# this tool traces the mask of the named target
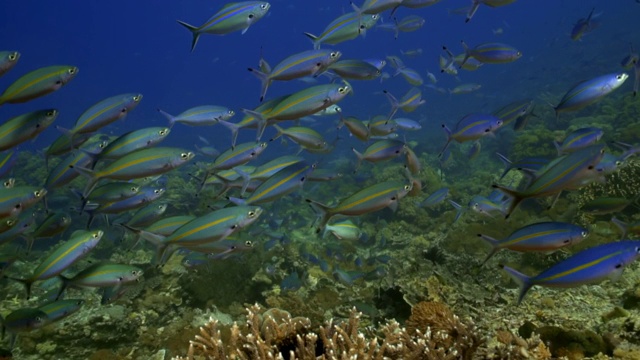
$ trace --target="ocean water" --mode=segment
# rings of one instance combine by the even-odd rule
[[[111,215],[108,223],[99,215],[89,228],[105,231],[100,244],[85,258],[62,272],[69,277],[92,264],[108,261],[139,266],[145,274],[122,299],[101,307],[99,291],[70,289],[66,297],[86,300],[80,310],[62,321],[20,333],[12,350],[8,338],[0,343],[0,358],[30,359],[149,358],[163,350],[167,358],[185,354],[194,331],[212,314],[223,314],[242,322],[245,306],[256,302],[267,308],[275,306],[318,323],[333,317],[342,318],[357,304],[374,326],[392,317],[403,323],[417,301],[436,300],[481,324],[488,339],[499,326],[476,318],[470,308],[509,309],[504,318],[513,332],[527,320],[535,319],[538,326],[558,324],[557,318],[568,318],[564,327],[618,335],[626,349],[638,349],[640,341],[615,326],[594,320],[589,311],[600,315],[623,302],[619,296],[594,296],[599,303],[571,314],[569,296],[593,296],[583,287],[560,292],[536,286],[524,300],[528,308],[516,307],[517,287],[496,265],[506,263],[532,276],[580,250],[620,239],[620,233],[607,216],[585,214],[580,205],[597,196],[636,197],[633,157],[623,175],[565,192],[553,209],[532,199],[519,206],[508,221],[500,213],[487,216],[467,210],[454,222],[456,211],[446,200],[431,210],[417,205],[438,188],[449,187],[449,198],[465,206],[476,195],[488,196],[494,183],[515,187],[524,185],[514,173],[499,181],[503,168],[496,151],[515,161],[527,156],[557,157],[553,144],[579,127],[594,126],[604,129],[602,144],[618,141],[637,145],[638,97],[632,96],[635,73],[619,66],[631,46],[640,47],[637,25],[640,4],[636,1],[521,0],[499,8],[482,5],[468,24],[458,10],[471,5],[469,0],[445,0],[421,9],[399,8],[394,15],[398,20],[411,14],[425,18],[425,25],[416,31],[393,33],[374,27],[352,40],[321,47],[339,50],[343,59],[387,59],[396,55],[425,79],[419,88],[425,103],[410,113],[399,110],[395,117],[408,117],[421,123],[420,131],[394,131],[418,155],[422,170],[408,177],[403,157],[359,166],[352,148],[362,152],[374,141],[362,142],[339,126],[339,115],[312,117],[296,123],[317,130],[334,149],[323,154],[300,152],[305,161],[342,174],[338,180],[311,182],[273,202],[265,203],[259,219],[231,238],[239,244],[252,241],[251,251],[238,251],[193,268],[180,264],[187,252],[179,251],[165,267],[158,267],[153,245],[146,243],[133,248],[136,237],[113,223],[127,220],[134,211]],[[143,100],[127,117],[98,130],[109,138],[150,126],[168,126],[158,108],[175,115],[198,105],[220,105],[236,111],[230,122],[240,122],[243,110],[260,106],[260,81],[246,69],[256,68],[263,57],[272,67],[290,55],[313,48],[305,32],[320,34],[330,21],[353,10],[348,0],[271,0],[269,12],[242,34],[238,31],[223,35],[202,34],[194,51],[190,51],[191,34],[175,20],[199,26],[226,3],[218,1],[23,1],[2,3],[0,14],[1,51],[14,50],[21,54],[18,64],[0,78],[0,91],[28,72],[48,65],[76,65],[80,73],[58,91],[26,102],[0,105],[1,121],[35,110],[55,108],[61,113],[54,123],[36,138],[13,147],[20,157],[7,177],[15,177],[17,186],[42,186],[48,173],[41,153],[62,134],[56,127],[70,129],[85,110],[102,99],[122,93],[143,93]],[[231,148],[230,131],[220,124],[195,128],[177,123],[161,146],[192,150],[197,157],[188,164],[167,174],[165,195],[155,202],[169,204],[164,217],[176,215],[201,216],[222,207],[233,207],[212,186],[199,193],[204,164],[214,161],[197,152],[197,147],[212,146],[221,152]],[[358,240],[342,241],[331,235],[316,234],[316,213],[305,199],[333,205],[362,189],[391,179],[408,184],[414,179],[422,184],[422,190],[401,199],[395,212],[385,207],[350,218],[362,233]],[[504,250],[483,269],[479,267],[490,248],[476,238],[479,232],[500,238],[521,227],[539,221],[565,221],[591,228],[588,240],[562,254],[515,254]],[[471,142],[450,144],[452,159],[443,164],[438,157],[447,139],[442,125],[454,128],[463,115],[491,112],[521,99],[534,99],[534,115],[524,130],[514,132],[508,125],[481,139],[480,155],[470,160],[467,155]],[[86,180],[81,176],[72,183],[48,192],[49,211],[66,211],[73,218],[70,228],[50,239],[37,240],[33,252],[26,254],[21,238],[0,245],[0,253],[17,257],[3,275],[25,279],[58,243],[86,225],[87,214],[77,214],[80,201],[70,189],[83,190]],[[388,79],[349,80],[354,92],[339,102],[343,115],[365,120],[388,114],[391,108],[383,90],[400,98],[413,87],[387,62]],[[504,43],[516,48],[523,55],[511,63],[485,64],[475,71],[458,70],[457,76],[441,72],[438,60],[444,45],[455,54],[463,53],[461,40],[471,47],[485,43]],[[602,75],[624,72],[630,76],[620,88],[582,110],[562,113],[556,121],[553,108],[573,85]],[[49,301],[58,285],[38,280],[28,301],[20,282],[0,278],[0,315],[5,317],[16,309],[37,307]],[[267,149],[248,165],[259,165],[280,156],[297,154],[299,147],[291,141],[270,140],[277,132],[268,126],[261,140],[268,143]],[[266,101],[332,81],[321,74],[305,80],[274,81],[269,88]],[[594,292],[622,294],[637,289],[637,264],[631,266],[619,282]],[[574,24],[594,9],[593,26],[578,42],[570,39]],[[447,295],[435,297],[423,282],[437,274]],[[469,83],[481,85],[480,89],[466,94],[450,94],[447,90]],[[29,210],[38,225],[48,215],[41,201]],[[636,220],[637,208],[631,206],[613,215],[630,223]],[[241,129],[237,143],[256,141],[254,129]],[[394,23],[389,10],[382,12],[377,25]],[[505,293],[505,302],[490,303],[490,293]],[[556,307],[544,306],[540,291],[548,298],[556,298]],[[638,306],[626,308],[628,320],[638,316]],[[235,188],[225,195],[245,197]],[[438,83],[429,82],[427,71],[435,75]],[[611,145],[606,152],[621,154],[619,149]],[[484,297],[483,306],[468,299]],[[282,127],[294,126],[294,121],[282,121]],[[415,57],[402,53],[420,49]],[[339,215],[329,223],[345,220]]]

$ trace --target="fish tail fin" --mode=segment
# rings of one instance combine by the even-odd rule
[[[389,116],[389,119],[393,118],[398,109],[400,104],[396,97],[386,90],[383,90],[383,92],[387,97],[391,105],[391,111]]]
[[[316,233],[319,233],[324,230],[328,221],[333,215],[330,211],[331,208],[326,205],[310,199],[306,199],[306,201],[312,208],[316,212],[318,216],[317,222],[318,226],[316,226]]]
[[[449,200],[449,203],[455,208],[457,212],[454,220],[453,223],[457,222],[461,216],[465,211],[464,207],[458,203],[452,200]]]
[[[614,216],[611,220],[622,232],[622,234],[621,238],[623,239],[627,236],[628,232],[628,224],[618,219]]]
[[[320,48],[320,43],[317,36],[307,32],[304,32],[304,35],[311,39],[312,42],[314,47],[316,50]]]
[[[237,168],[234,168],[234,171],[238,174],[243,178],[243,184],[241,190],[241,195],[244,195],[251,181],[251,177],[250,174]]]
[[[231,197],[227,197],[227,201],[228,200],[234,204],[238,206],[242,206],[247,205],[246,200],[244,199],[233,197],[229,196]]]
[[[486,235],[480,234],[478,234],[478,236],[490,245],[492,246],[492,250],[491,251],[483,261],[481,266],[483,266],[499,249],[498,244],[499,246],[499,241],[493,238]]]
[[[186,28],[191,32],[193,36],[191,48],[191,52],[193,52],[196,46],[198,41],[201,34],[198,30],[198,28],[187,23],[179,20],[177,20],[178,23]]]
[[[480,4],[480,1],[478,0],[472,0],[472,4],[468,11],[466,16],[465,23],[467,23],[471,20],[478,9]]]
[[[530,288],[534,285],[532,282],[531,277],[521,273],[514,269],[507,266],[501,265],[502,269],[505,270],[510,277],[519,284],[520,288],[519,296],[518,298],[517,305],[520,305],[526,294]]]
[[[354,152],[357,157],[358,161],[357,162],[356,168],[354,169],[354,173],[356,173],[361,165],[363,158],[364,160],[364,155],[356,150],[356,149],[352,147],[352,151]]]
[[[94,171],[91,169],[74,165],[69,165],[69,167],[77,172],[82,175],[88,178],[87,184],[83,192],[83,197],[87,197],[95,187],[97,183],[100,178],[96,176]]]
[[[256,69],[250,68],[248,68],[249,73],[250,72],[255,76],[261,81],[261,86],[260,101],[261,103],[264,99],[266,95],[267,90],[271,83],[271,81],[269,78],[269,74]]]
[[[276,124],[275,124],[272,126],[276,129],[277,133],[275,136],[270,139],[270,141],[273,141],[279,138],[283,135],[284,135],[284,129],[283,129],[279,126]]]
[[[222,125],[231,131],[232,145],[231,147],[234,148],[237,140],[238,134],[240,128],[237,124],[229,122],[225,120],[219,120],[218,123]]]
[[[172,128],[174,125],[176,121],[176,119],[175,117],[159,108],[156,110],[161,114],[166,117],[169,122],[169,128]]]
[[[509,204],[509,206],[505,208],[504,212],[505,214],[505,219],[509,218],[513,211],[517,206],[524,198],[521,193],[516,190],[508,188],[504,186],[493,184],[492,187],[499,190],[503,192],[509,196],[513,199]]]
[[[505,169],[499,178],[500,179],[504,178],[504,176],[508,173],[511,168],[512,162],[505,156],[500,153],[496,152],[496,154],[503,163],[505,165]]]
[[[452,131],[444,124],[441,125],[447,136],[447,140],[445,144],[442,149],[438,155],[439,159],[441,157],[448,148],[452,140]]]
[[[25,286],[26,296],[27,300],[29,300],[31,295],[31,288],[33,281],[32,279],[22,279],[8,276],[6,277],[10,279],[16,281],[20,283]]]
[[[260,141],[261,136],[262,136],[267,124],[267,120],[262,113],[251,110],[246,109],[242,109],[243,112],[247,115],[254,117],[258,124],[257,134],[256,137],[256,141]]]
[[[461,41],[461,43],[463,47],[465,55],[459,66],[459,68],[461,68],[465,65],[467,61],[470,57],[470,50],[466,43],[463,41]]]
[[[60,288],[56,296],[55,301],[58,301],[62,296],[64,292],[68,286],[70,282],[70,279],[62,275],[58,275],[58,277],[61,281],[62,283]]]

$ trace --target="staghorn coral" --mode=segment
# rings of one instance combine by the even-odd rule
[[[191,342],[186,357],[177,357],[173,360],[213,359],[322,359],[326,360],[341,359],[414,359],[437,360],[471,359],[481,342],[473,332],[474,328],[470,323],[464,324],[445,305],[437,304],[439,319],[432,323],[433,319],[427,316],[426,323],[421,322],[420,326],[426,326],[423,332],[418,328],[409,331],[394,320],[389,321],[377,330],[370,328],[362,329],[360,322],[361,314],[354,307],[348,319],[341,321],[330,320],[314,331],[310,330],[310,321],[305,318],[293,318],[287,312],[277,309],[264,310],[257,304],[247,309],[247,321],[242,327],[235,323],[229,329],[219,328],[219,322],[212,320],[200,329],[200,334]],[[436,326],[439,330],[433,331],[429,324]]]

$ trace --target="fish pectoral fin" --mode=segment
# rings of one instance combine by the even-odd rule
[[[608,279],[612,282],[617,282],[620,278],[624,270],[624,264],[622,263],[617,263],[615,266],[615,268],[608,277]]]

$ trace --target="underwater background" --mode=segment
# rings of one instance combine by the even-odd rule
[[[639,59],[639,1],[520,0],[364,1],[330,0],[270,0],[264,13],[247,20],[247,9],[239,9],[221,21],[220,35],[203,33],[192,50],[192,34],[175,20],[198,26],[226,9],[221,1],[22,1],[2,4],[0,63],[0,180],[0,312],[3,329],[0,359],[260,359],[264,358],[525,359],[640,359],[640,271],[636,241],[630,251],[597,247],[637,237],[640,163],[636,157],[640,135]],[[268,74],[285,58],[315,48],[307,33],[323,36],[328,23],[348,13],[352,24],[337,29],[351,38],[320,44],[319,48],[340,52],[339,60],[354,59],[378,69],[365,80],[360,68],[342,76],[328,64],[299,76],[271,82],[263,102],[255,69]],[[587,233],[578,239],[561,240],[529,230],[523,237],[545,238],[526,249],[507,243],[520,228],[544,222],[577,226]],[[101,157],[97,144],[109,144],[125,133],[155,127],[171,131],[165,138],[136,143],[131,153]],[[94,186],[115,183],[156,193],[120,210],[112,210],[125,195],[102,202],[89,201]],[[22,78],[32,70],[63,64],[78,69],[62,84]],[[57,109],[57,119],[36,130],[13,126],[10,120],[45,109]],[[186,110],[203,105],[221,106],[229,117],[212,116],[206,124],[194,124]],[[125,108],[88,131],[82,129],[78,118],[105,116],[104,102]],[[317,102],[287,97],[321,85],[341,87],[351,94],[312,93]],[[181,225],[162,235],[149,228],[159,220],[180,216]],[[302,108],[288,119],[259,106],[273,100],[285,110]],[[81,138],[87,141],[50,156],[53,142]],[[160,148],[183,157],[183,162],[150,163],[160,152]],[[255,168],[268,162],[282,171],[251,179]],[[565,178],[572,165],[582,166],[579,176],[596,171],[597,179]],[[142,95],[134,105],[113,104],[119,94]],[[627,74],[616,86],[585,81]],[[239,128],[235,143],[230,129],[253,115],[253,123]],[[568,142],[582,128],[597,136]],[[71,156],[87,156],[82,165],[64,166]],[[130,175],[115,175],[118,160],[131,169]],[[183,243],[174,232],[206,238]],[[100,272],[113,263],[126,275]],[[13,50],[20,54],[14,65],[4,60]],[[419,23],[398,29],[408,15]],[[534,188],[547,176],[551,190]],[[518,280],[505,266],[531,277]],[[71,180],[54,180],[56,168]],[[225,28],[225,21],[237,21],[241,28]],[[243,146],[260,148],[251,153],[238,153]],[[558,286],[552,280],[578,274]],[[262,121],[267,126],[258,140],[256,132]],[[90,283],[76,274],[102,278]],[[222,165],[227,153],[236,163]],[[175,125],[158,110],[174,115]],[[261,190],[266,199],[251,198]],[[518,114],[504,114],[509,105]],[[461,127],[478,127],[469,134]],[[604,157],[587,151],[603,150]],[[547,270],[550,277],[534,277]]]

